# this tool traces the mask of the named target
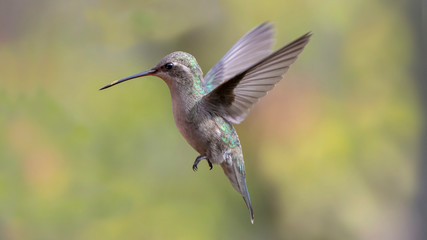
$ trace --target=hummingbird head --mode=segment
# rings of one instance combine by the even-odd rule
[[[156,66],[151,69],[127,77],[113,82],[99,89],[102,90],[123,82],[132,79],[151,75],[159,77],[163,79],[169,86],[180,85],[191,85],[194,81],[198,81],[200,83],[203,75],[202,71],[198,64],[196,60],[191,54],[179,51],[171,53],[163,58]]]

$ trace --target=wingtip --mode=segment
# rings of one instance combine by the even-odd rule
[[[248,32],[247,32],[245,36],[247,35],[254,34],[259,34],[263,32],[270,32],[270,37],[273,38],[274,32],[274,25],[273,23],[269,21],[266,21],[258,25],[252,29]]]
[[[298,44],[297,45],[302,43],[305,46],[310,40],[313,34],[310,30],[309,32],[306,33],[290,43],[285,46],[289,46],[294,44]]]
[[[271,28],[275,27],[274,26],[274,23],[269,20],[264,21],[262,24],[258,25],[260,26],[267,26]]]
[[[305,38],[310,39],[311,38],[313,34],[312,31],[310,31],[306,33],[302,36]]]

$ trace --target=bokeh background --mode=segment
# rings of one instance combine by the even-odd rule
[[[423,215],[427,184],[422,179],[425,164],[423,108],[422,54],[420,50],[421,3],[377,0],[347,1],[328,0],[214,1],[135,0],[121,1],[0,0],[0,239],[304,239],[422,239],[422,230],[427,226]],[[255,224],[251,225],[245,203],[216,165],[211,172],[204,161],[195,174],[190,168],[197,154],[180,135],[173,121],[169,90],[161,80],[153,77],[131,81],[101,92],[99,88],[112,81],[150,68],[168,53],[179,50],[194,54],[206,73],[239,38],[252,28],[268,19],[276,25],[276,49],[308,31],[314,32],[311,41],[281,83],[260,102],[242,124],[236,126],[245,153],[247,180],[255,213]]]

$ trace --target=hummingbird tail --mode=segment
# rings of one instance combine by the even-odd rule
[[[227,161],[222,163],[221,165],[225,174],[228,178],[234,188],[242,195],[245,202],[249,211],[252,225],[254,222],[254,216],[250,198],[246,183],[245,177],[245,173],[243,160],[241,161],[232,161],[231,165]]]

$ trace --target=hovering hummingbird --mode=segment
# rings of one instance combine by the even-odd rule
[[[195,160],[192,167],[195,172],[200,161],[206,159],[211,170],[215,163],[220,165],[234,188],[241,194],[249,210],[251,220],[253,224],[254,216],[249,194],[246,183],[244,161],[240,142],[232,123],[238,124],[244,120],[253,105],[279,82],[310,39],[311,33],[307,33],[272,53],[273,36],[274,32],[271,24],[263,23],[250,31],[239,40],[204,77],[202,71],[195,58],[188,53],[179,51],[171,53],[165,57],[155,66],[148,70],[113,82],[101,88],[102,90],[131,79],[152,75],[163,79],[168,86],[171,94],[174,120],[180,132],[191,146],[200,154]]]

